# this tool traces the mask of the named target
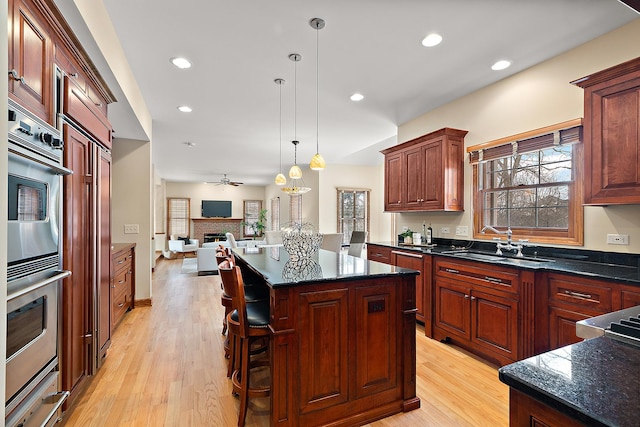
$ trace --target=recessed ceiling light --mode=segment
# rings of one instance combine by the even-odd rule
[[[432,33],[428,35],[422,40],[422,45],[426,47],[432,47],[437,45],[441,43],[442,39],[443,39],[442,36],[436,33]]]
[[[191,67],[192,66],[191,62],[186,59],[187,58],[179,57],[174,57],[176,58],[171,58],[171,62],[177,67],[182,69],[186,69]]]
[[[196,146],[196,144],[192,142],[188,141],[184,142],[183,143],[183,144],[190,148],[192,148]]]
[[[499,60],[491,66],[491,69],[496,71],[503,70],[507,68],[511,65],[511,62],[507,60]]]
[[[364,99],[364,96],[362,94],[358,93],[355,93],[351,95],[350,99],[353,101],[360,101]]]
[[[179,111],[187,113],[190,112],[192,112],[192,109],[188,106],[181,106],[177,107]]]

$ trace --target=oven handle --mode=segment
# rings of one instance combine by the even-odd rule
[[[61,271],[53,276],[49,277],[30,286],[20,290],[7,296],[7,302],[34,291],[47,285],[51,283],[65,278],[71,276],[71,271],[65,270]]]
[[[59,400],[57,401],[55,405],[46,417],[44,421],[42,423],[40,427],[46,427],[46,426],[50,420],[54,417],[61,406],[69,396],[71,392],[67,391],[63,391],[65,392],[59,392],[54,395],[51,396],[54,397],[60,396]]]
[[[64,176],[65,175],[72,175],[73,171],[61,165],[50,162],[45,161],[41,160],[35,156],[25,156],[25,154],[15,150],[10,147],[8,151],[10,155],[12,154],[16,156],[23,157],[27,157],[31,161],[41,164],[52,170],[55,174]]]

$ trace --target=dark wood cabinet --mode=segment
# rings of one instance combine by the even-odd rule
[[[582,320],[609,312],[620,308],[613,305],[613,295],[616,285],[599,280],[587,279],[583,277],[554,273],[550,273],[547,277],[549,296],[549,350],[582,341],[576,334],[576,322]]]
[[[448,128],[444,128],[382,151],[385,156],[385,211],[464,211],[464,156],[463,152],[464,140],[467,131]]]
[[[420,271],[420,275],[416,279],[416,309],[417,307],[416,319],[425,324],[425,334],[431,337],[432,319],[432,285],[431,268],[432,256],[413,251],[407,251],[391,250],[391,264],[397,266]]]
[[[572,82],[584,89],[584,113],[585,203],[596,205],[623,204],[640,204],[640,128],[640,58],[629,61]]]
[[[386,246],[367,243],[367,260],[379,262],[392,265],[391,253],[392,251],[391,247]]]
[[[584,427],[585,425],[551,407],[513,388],[510,388],[509,403],[510,408],[509,421],[509,425],[513,427]]]
[[[66,116],[73,120],[101,144],[109,150],[112,146],[112,137],[111,126],[102,110],[97,107],[81,86],[76,83],[71,77],[65,75],[64,80],[64,94],[63,111]]]
[[[475,262],[455,261],[444,259],[435,259],[434,266],[435,279],[434,283],[435,291],[433,321],[433,335],[435,339],[450,341],[486,358],[503,365],[518,360],[521,356],[519,352],[519,333],[521,333],[519,311],[519,276],[517,270],[485,265]]]
[[[124,316],[126,312],[134,308],[135,282],[135,244],[114,244],[112,255],[112,277],[110,289],[110,299],[111,305],[109,313],[110,313],[111,334],[113,332]]]
[[[63,390],[68,390],[72,393],[68,401],[69,405],[77,395],[77,391],[91,373],[93,352],[91,339],[93,331],[93,313],[90,309],[94,297],[92,285],[95,272],[91,267],[92,251],[92,233],[91,228],[92,208],[90,201],[92,197],[91,178],[93,174],[92,167],[93,149],[92,142],[67,124],[63,128],[65,141],[64,165],[74,173],[64,177],[63,183],[64,187],[63,219],[65,232],[63,242],[63,268],[72,272],[71,276],[64,279],[62,297],[62,342],[61,373]]]
[[[8,51],[9,81],[8,86],[9,96],[48,123],[53,125],[53,83],[54,79],[53,66],[53,43],[50,31],[39,5],[34,2],[19,0],[9,1],[9,46]]]

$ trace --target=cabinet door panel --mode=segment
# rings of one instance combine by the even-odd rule
[[[424,261],[423,256],[415,253],[408,253],[408,254],[397,251],[392,251],[393,265],[419,271],[422,273],[416,278],[416,299],[417,317],[419,321],[424,321],[424,308],[425,304],[424,291],[424,280],[425,276],[423,273],[423,263]]]
[[[501,353],[505,356],[515,360],[517,357],[517,301],[485,293],[474,291],[472,293],[472,340],[477,344],[487,349]]]
[[[555,307],[550,307],[550,321],[549,325],[550,331],[550,350],[576,343],[581,341],[583,339],[576,336],[576,322],[582,320],[592,317],[600,313],[586,314]]]
[[[405,204],[407,208],[417,208],[421,206],[424,197],[423,184],[423,164],[421,148],[405,151],[405,167],[404,184],[406,188],[406,197]]]
[[[386,156],[385,163],[385,210],[398,210],[402,208],[404,199],[402,185],[402,172],[403,168],[402,161],[402,156],[400,152],[395,154]]]
[[[471,336],[470,329],[470,312],[469,303],[470,291],[468,287],[462,286],[449,282],[444,281],[440,279],[436,279],[436,305],[434,325],[453,334],[464,338],[470,340]]]
[[[300,319],[304,319],[299,326],[299,330],[307,332],[301,335],[300,344],[300,406],[302,414],[336,405],[348,401],[348,356],[349,352],[348,339],[349,318],[348,313],[348,290],[343,290],[311,292],[300,294],[299,301]]]
[[[424,207],[428,209],[441,209],[444,207],[443,194],[443,158],[442,153],[443,145],[443,141],[439,140],[438,142],[429,144],[423,148],[424,174],[423,191]]]
[[[19,0],[14,3],[12,61],[8,66],[17,72],[18,77],[23,77],[22,81],[9,79],[9,91],[18,101],[45,121],[52,124],[51,115],[53,74],[51,62],[52,41],[43,23],[44,19],[36,12],[29,9],[23,1]]]
[[[399,374],[397,370],[396,350],[398,346],[397,341],[398,319],[391,313],[396,313],[396,288],[392,286],[369,286],[355,289],[356,317],[356,336],[355,359],[357,363],[355,368],[356,394],[358,398],[381,392],[396,387]]]

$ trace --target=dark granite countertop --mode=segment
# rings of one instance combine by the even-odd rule
[[[614,280],[633,285],[640,285],[640,254],[620,254],[581,250],[543,247],[535,247],[522,250],[529,259],[522,260],[509,255],[499,259],[492,257],[490,261],[483,261],[493,264],[532,270],[557,272],[608,280]],[[462,253],[450,253],[455,250],[461,250],[466,247],[471,252],[491,255],[495,254],[495,243],[489,242],[480,242],[448,241],[437,242],[433,247],[407,245],[399,245],[393,242],[371,242],[371,243],[392,248],[460,259],[467,259]],[[536,257],[547,261],[535,261]],[[478,261],[480,260],[468,258],[469,260]]]
[[[418,275],[418,271],[389,265],[351,256],[345,253],[340,254],[330,251],[320,249],[313,256],[295,261],[290,259],[289,255],[283,247],[265,247],[263,248],[235,248],[234,252],[252,271],[260,276],[272,287],[295,286],[308,283],[315,283],[323,281],[353,280],[395,275]]]
[[[588,425],[636,427],[640,424],[640,348],[605,337],[599,337],[561,348],[508,365],[499,369],[500,380],[511,387],[544,403]]]

